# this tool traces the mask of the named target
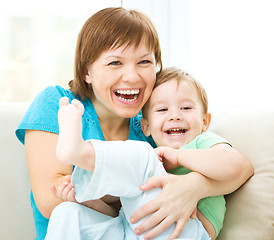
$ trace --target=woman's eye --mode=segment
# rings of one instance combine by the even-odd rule
[[[149,60],[143,60],[138,63],[140,64],[147,64],[152,62]]]
[[[121,62],[119,61],[113,61],[108,64],[109,65],[115,65],[113,66],[121,65]]]

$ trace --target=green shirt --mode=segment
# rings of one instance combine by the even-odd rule
[[[216,233],[216,237],[218,235],[222,227],[226,209],[225,204],[225,200],[223,195],[220,196],[203,198],[198,203],[198,208],[211,223],[215,229]],[[222,143],[226,143],[230,145],[226,140],[219,136],[213,133],[209,132],[205,132],[196,137],[193,141],[186,145],[181,147],[180,149],[207,149],[217,144]],[[178,168],[168,171],[169,173],[177,175],[184,175],[192,171],[184,167],[178,167]]]

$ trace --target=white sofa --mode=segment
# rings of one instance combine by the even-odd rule
[[[255,169],[255,175],[244,185],[238,190],[232,194],[226,196],[227,204],[227,211],[224,226],[217,240],[274,240],[274,108],[262,110],[254,109],[250,110],[246,109],[231,109],[223,110],[212,114],[212,119],[211,130],[228,139],[236,148],[250,159]],[[1,240],[22,240],[35,238],[35,231],[29,199],[30,185],[25,156],[24,149],[20,142],[16,139],[14,132],[23,115],[27,108],[28,103],[0,103],[0,123],[1,133],[0,154],[1,168],[0,173],[1,193],[0,204],[1,208],[0,237]]]

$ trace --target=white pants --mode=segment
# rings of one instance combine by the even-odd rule
[[[91,200],[98,199],[106,195],[110,195],[119,197],[122,204],[122,208],[118,217],[114,218],[95,211],[76,203],[65,202],[57,206],[52,213],[49,223],[46,239],[49,240],[63,239],[68,240],[80,240],[96,239],[107,240],[111,239],[116,240],[128,240],[143,239],[144,234],[137,236],[133,233],[133,229],[150,216],[148,216],[135,224],[130,224],[129,219],[132,214],[143,205],[158,196],[161,191],[160,187],[148,191],[142,192],[139,188],[149,177],[167,174],[157,157],[153,149],[148,143],[137,141],[109,141],[90,140],[94,147],[96,160],[95,169],[93,173],[83,169],[76,167],[73,173],[72,178],[76,191],[76,199],[80,202]],[[178,239],[206,240],[210,239],[199,219],[191,219],[187,222],[183,231]],[[174,231],[175,223],[171,227],[154,239],[167,239],[169,235]]]

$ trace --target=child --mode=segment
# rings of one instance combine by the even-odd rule
[[[132,232],[136,224],[131,224],[129,218],[135,210],[158,195],[162,190],[156,188],[146,192],[141,192],[139,188],[149,177],[166,174],[164,169],[158,160],[152,149],[147,143],[130,141],[103,142],[94,140],[85,143],[81,137],[81,117],[83,113],[83,106],[75,100],[69,105],[67,99],[61,99],[60,104],[59,116],[60,134],[57,149],[57,156],[61,161],[77,165],[73,175],[73,180],[76,190],[76,197],[79,202],[89,201],[89,207],[111,216],[115,216],[115,210],[101,200],[88,201],[92,199],[99,199],[106,195],[119,196],[123,207],[119,216],[115,218],[107,217],[102,221],[99,229],[107,234],[98,239],[107,239],[108,232],[117,239],[139,239]],[[231,148],[225,140],[211,133],[203,133],[208,129],[210,122],[210,115],[207,111],[207,99],[205,91],[192,77],[176,68],[168,68],[157,75],[157,81],[150,99],[143,110],[142,128],[146,136],[151,135],[158,146],[168,146],[155,149],[158,156],[163,162],[165,168],[175,174],[186,174],[190,170],[195,171],[216,180],[228,180],[235,177],[242,167],[236,151]],[[180,239],[209,239],[207,231],[213,240],[221,229],[225,211],[225,204],[223,196],[202,199],[199,203],[197,215],[200,221],[196,218],[189,220],[180,236]],[[73,185],[64,185],[61,193],[75,202]],[[51,230],[57,223],[51,217],[47,238],[57,236],[52,234],[56,230]],[[171,226],[167,231],[160,235],[155,239],[166,239],[172,232],[175,226]],[[205,157],[203,162],[196,161],[196,156],[201,154]],[[110,225],[121,229],[113,232],[109,231]],[[93,227],[98,234],[98,222]],[[123,223],[124,229],[118,225]],[[88,233],[94,238],[94,233]],[[88,228],[92,230],[92,225]]]

